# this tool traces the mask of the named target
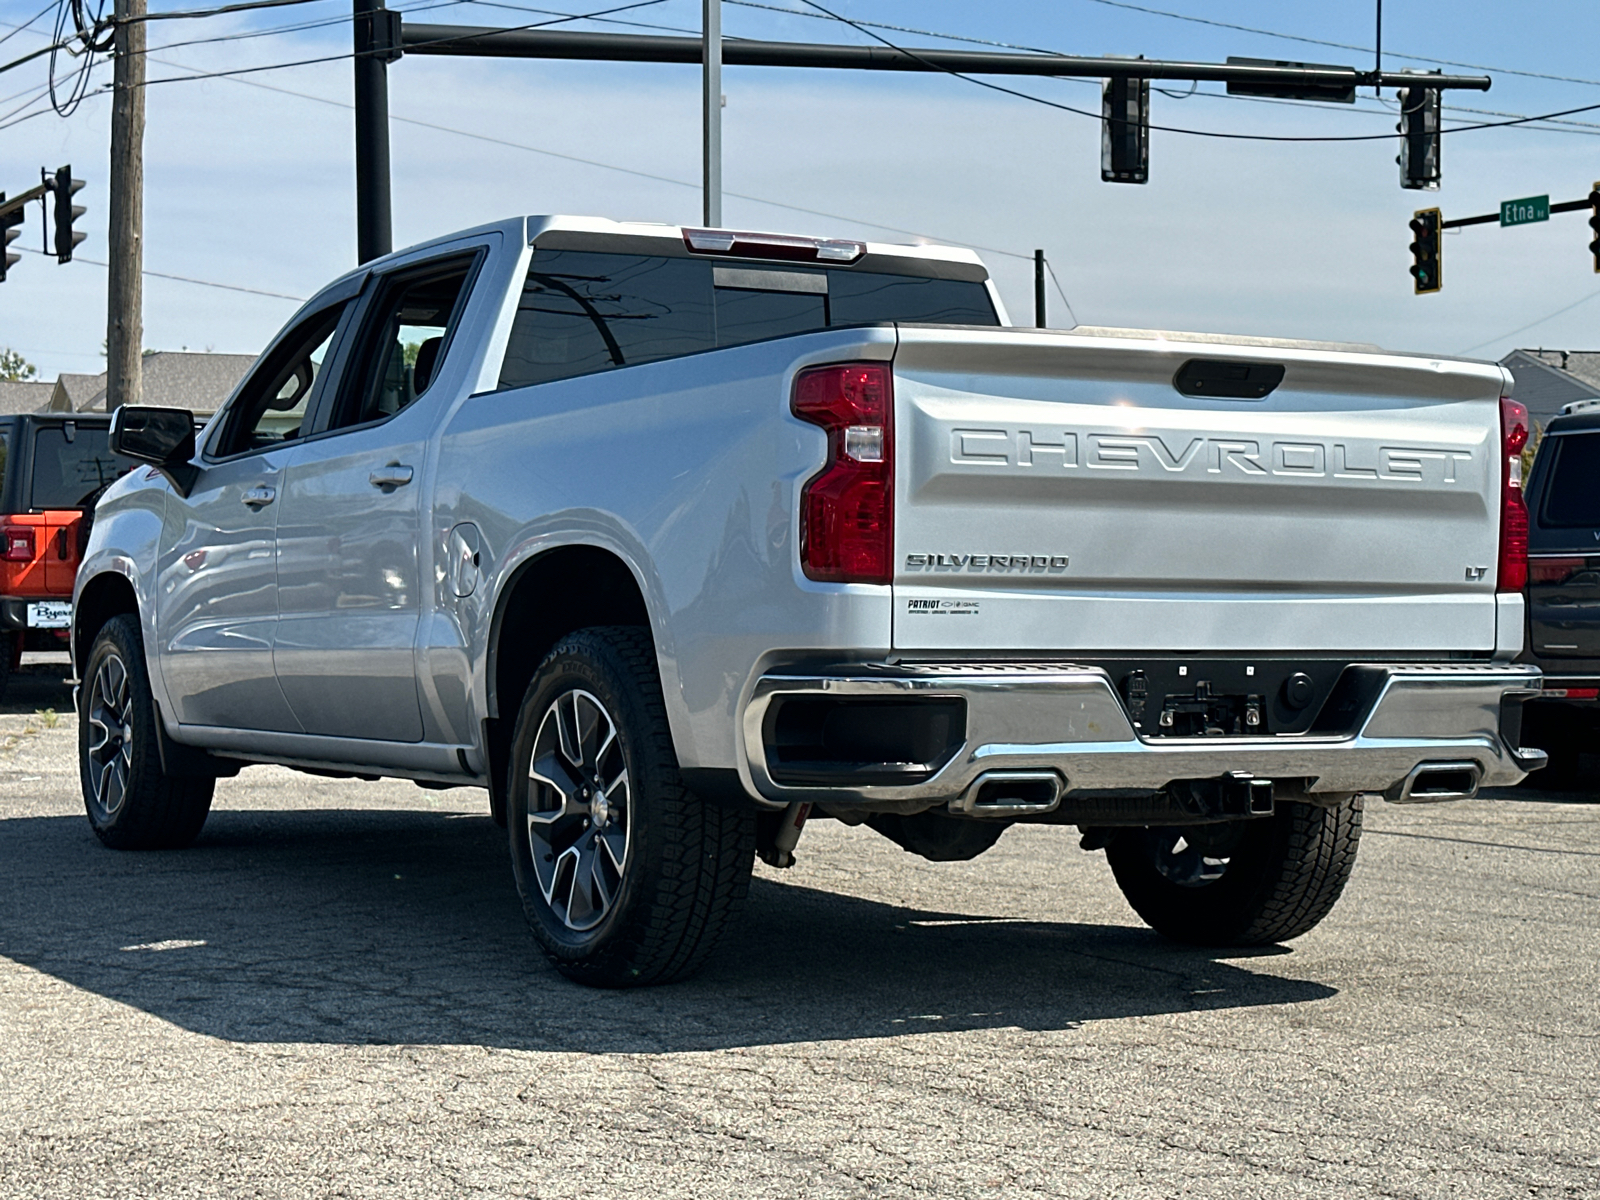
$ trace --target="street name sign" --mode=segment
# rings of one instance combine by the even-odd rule
[[[1521,225],[1550,220],[1550,207],[1548,194],[1502,202],[1500,206],[1500,225],[1504,227]]]

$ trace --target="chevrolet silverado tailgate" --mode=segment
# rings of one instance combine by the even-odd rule
[[[1314,344],[1125,331],[958,330],[903,327],[896,356],[895,647],[904,650],[1361,652],[1488,651],[1495,645],[1500,466],[1499,396],[1510,388],[1499,366]]]

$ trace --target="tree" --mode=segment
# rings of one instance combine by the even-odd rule
[[[0,352],[0,381],[25,381],[35,379],[38,373],[36,366],[26,361],[22,355],[8,347]]]

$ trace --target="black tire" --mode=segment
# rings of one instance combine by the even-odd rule
[[[542,662],[522,702],[513,737],[507,790],[509,839],[514,876],[530,928],[552,964],[571,980],[600,987],[642,986],[680,979],[700,968],[733,922],[747,894],[755,847],[755,811],[701,801],[681,781],[648,632],[636,627],[595,627],[563,637]]]
[[[1362,797],[1355,794],[1329,806],[1282,802],[1273,817],[1186,829],[1156,828],[1123,831],[1106,849],[1117,883],[1138,915],[1157,932],[1178,942],[1209,946],[1263,945],[1289,940],[1309,931],[1328,915],[1344,889],[1355,860],[1362,824]]]
[[[0,634],[0,700],[3,700],[13,673],[13,661],[21,658],[18,644],[25,636],[23,631],[12,633]]]
[[[209,813],[215,784],[214,778],[194,776],[173,777],[163,773],[156,725],[157,715],[149,684],[138,617],[126,614],[113,617],[99,632],[91,648],[80,689],[79,732],[80,774],[88,819],[97,837],[107,846],[121,850],[177,849],[191,844],[199,834]]]

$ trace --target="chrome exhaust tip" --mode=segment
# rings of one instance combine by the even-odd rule
[[[1052,812],[1059,806],[1065,793],[1065,781],[1054,771],[1032,771],[998,770],[981,774],[961,796],[949,802],[948,809],[952,814],[976,817],[1008,817]]]
[[[1478,792],[1482,776],[1482,769],[1476,761],[1463,761],[1422,763],[1417,766],[1402,780],[1385,792],[1385,799],[1395,803],[1432,803],[1473,798]]]

